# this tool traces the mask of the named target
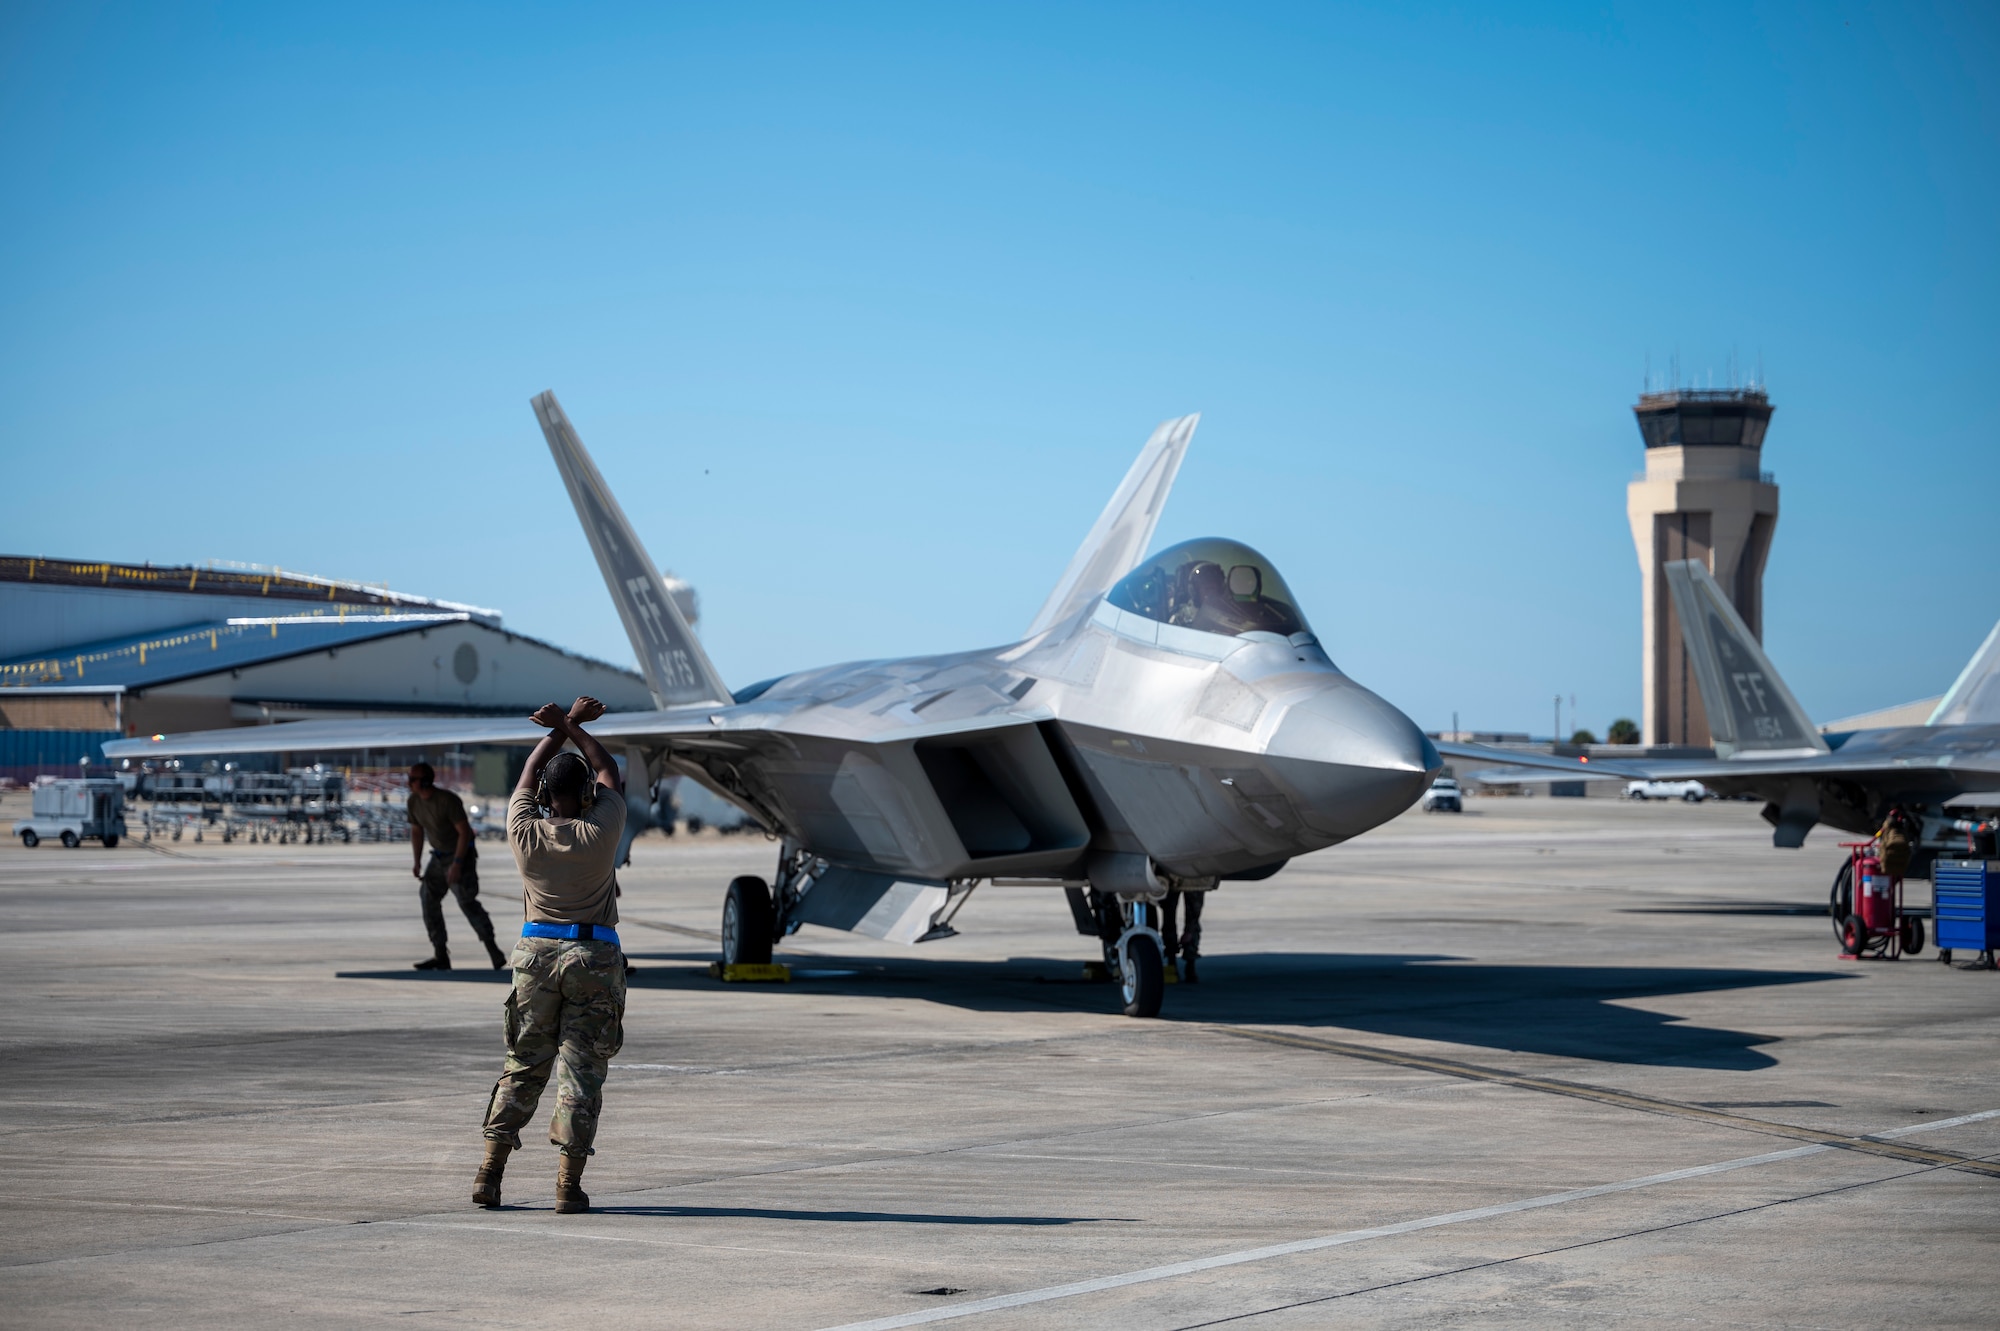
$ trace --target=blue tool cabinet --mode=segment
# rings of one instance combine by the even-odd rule
[[[1935,946],[1944,950],[1990,951],[2000,945],[2000,890],[2000,861],[1972,860],[1950,860],[1939,858],[1933,867]]]

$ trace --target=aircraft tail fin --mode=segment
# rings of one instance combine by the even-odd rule
[[[1198,413],[1166,421],[1156,428],[1027,631],[1028,638],[1044,632],[1080,610],[1128,573],[1145,553],[1200,417]]]
[[[731,701],[731,696],[551,391],[532,398],[532,405],[638,659],[657,707]]]
[[[1704,564],[1697,560],[1667,562],[1664,569],[1719,757],[1741,752],[1798,751],[1829,752],[1829,748]]]
[[[2000,724],[2000,624],[1996,624],[1927,721],[1928,725]]]

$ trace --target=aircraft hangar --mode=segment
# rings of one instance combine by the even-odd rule
[[[547,701],[589,692],[617,711],[651,707],[647,686],[635,672],[508,630],[495,610],[278,569],[252,566],[155,566],[0,555],[0,776],[28,779],[43,772],[70,771],[105,740],[149,734],[335,717],[517,715]],[[692,589],[675,579],[669,589],[686,613],[695,609]]]

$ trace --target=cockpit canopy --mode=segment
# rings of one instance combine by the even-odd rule
[[[1246,545],[1224,539],[1206,538],[1181,543],[1148,558],[1110,590],[1106,600],[1115,607],[1163,623],[1229,636],[1265,632],[1288,636],[1309,631],[1290,591],[1272,564]]]

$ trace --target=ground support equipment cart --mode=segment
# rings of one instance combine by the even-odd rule
[[[2000,860],[1953,860],[1940,858],[1934,862],[1933,870],[1935,926],[1940,962],[1950,963],[1955,951],[1976,952],[1979,967],[1993,968],[1995,948],[2000,946]]]

